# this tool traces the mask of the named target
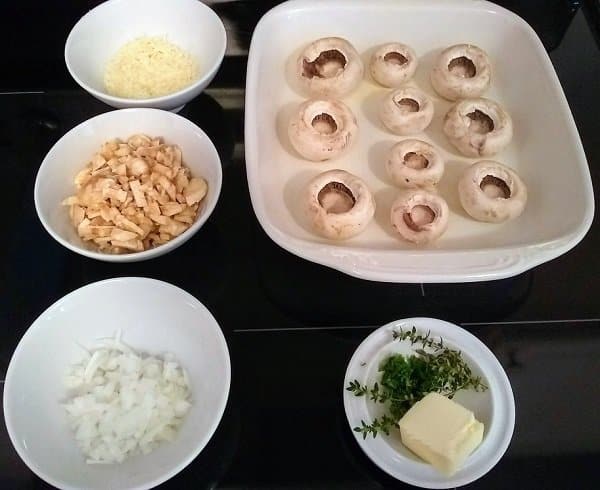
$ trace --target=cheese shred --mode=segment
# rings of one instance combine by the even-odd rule
[[[104,75],[104,84],[108,93],[115,96],[138,99],[157,97],[176,92],[195,82],[198,77],[199,71],[198,65],[191,55],[172,43],[161,37],[139,37],[123,45],[107,63]]]

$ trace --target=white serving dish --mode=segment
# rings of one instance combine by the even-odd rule
[[[220,18],[211,8],[196,0],[109,0],[99,5],[85,14],[73,27],[65,43],[64,57],[68,71],[77,83],[94,97],[115,108],[137,107],[150,107],[178,111],[188,102],[200,94],[214,78],[223,60],[226,48],[226,30]],[[103,82],[105,65],[122,45],[141,36],[156,36],[163,37],[185,50],[198,62],[200,69],[199,77],[194,83],[172,94],[144,99],[136,99],[114,96],[107,93]]]
[[[231,371],[229,353],[223,333],[213,316],[196,298],[179,288],[161,281],[142,278],[117,278],[90,284],[68,294],[52,305],[37,318],[20,341],[12,357],[7,371],[3,396],[4,416],[10,439],[18,454],[34,473],[53,486],[63,489],[148,489],[160,484],[175,475],[190,463],[207,444],[217,427],[224,411],[229,393]],[[99,338],[112,338],[120,328],[124,343],[138,351],[160,356],[171,352],[187,371],[191,388],[192,404],[174,441],[163,443],[150,454],[132,456],[121,464],[103,465],[87,465],[68,423],[68,417],[61,404],[67,395],[63,379],[72,364],[80,361],[84,352],[81,346],[92,347]]]
[[[133,108],[110,111],[88,119],[69,131],[55,143],[46,156],[39,168],[34,187],[34,197],[36,212],[43,226],[54,239],[67,248],[86,257],[112,262],[135,262],[157,257],[176,249],[197,233],[210,216],[218,201],[222,183],[222,170],[220,158],[212,142],[202,129],[183,117],[168,111],[146,108]],[[201,176],[208,182],[208,191],[199,208],[197,219],[185,232],[162,245],[145,251],[121,254],[110,254],[96,251],[80,238],[69,217],[68,207],[61,205],[62,200],[76,193],[74,177],[90,160],[104,142],[117,138],[124,140],[135,133],[142,133],[155,137],[161,136],[167,144],[176,144],[181,148],[184,162],[190,169],[192,176]]]
[[[372,332],[358,347],[349,362],[344,380],[343,398],[346,415],[351,428],[361,425],[361,419],[368,423],[374,418],[383,414],[384,406],[370,401],[366,396],[358,397],[346,389],[351,381],[358,380],[361,384],[371,386],[381,378],[377,368],[385,358],[393,354],[410,355],[416,346],[411,347],[410,342],[393,340],[392,332],[399,329],[408,330],[414,326],[423,335],[428,332],[436,339],[443,338],[444,345],[461,351],[463,357],[470,367],[474,375],[480,376],[488,388],[484,393],[466,389],[458,392],[454,400],[475,413],[476,418],[484,424],[484,436],[481,444],[467,459],[463,467],[450,477],[443,475],[416,456],[402,444],[399,431],[393,430],[389,436],[379,435],[375,438],[369,436],[365,439],[358,433],[353,431],[357,443],[369,458],[386,473],[406,483],[425,488],[453,488],[465,485],[479,478],[491,470],[504,454],[511,440],[515,423],[515,407],[513,393],[507,376],[494,354],[476,337],[456,325],[434,318],[409,318],[389,323]]]
[[[527,23],[509,11],[486,1],[460,0],[407,1],[377,0],[366,2],[359,0],[294,0],[278,6],[264,16],[254,32],[248,62],[245,123],[245,144],[248,181],[254,210],[265,232],[280,246],[301,257],[360,278],[392,282],[459,282],[489,280],[513,276],[567,252],[581,240],[592,223],[594,208],[591,180],[580,139],[556,73],[537,35]],[[411,45],[417,52],[420,64],[413,82],[433,97],[436,111],[433,122],[426,132],[416,136],[440,147],[446,159],[446,172],[439,187],[451,210],[448,231],[436,244],[420,249],[397,238],[389,222],[389,208],[398,191],[389,181],[384,166],[387,151],[393,143],[402,139],[386,131],[377,116],[378,102],[387,90],[366,77],[357,91],[344,99],[358,118],[360,134],[358,142],[344,158],[324,163],[303,161],[291,148],[287,135],[287,124],[291,113],[306,97],[294,84],[293,65],[302,47],[314,39],[339,35],[350,41],[362,55],[366,66],[373,48],[388,41],[399,41]],[[515,135],[510,146],[493,158],[515,168],[529,187],[529,201],[522,217],[502,225],[475,222],[462,210],[456,190],[458,177],[465,166],[477,160],[458,155],[441,132],[441,121],[450,104],[434,94],[428,76],[436,56],[445,47],[466,41],[486,49],[493,62],[492,86],[485,95],[502,103],[514,119]],[[375,218],[361,235],[343,242],[333,242],[313,234],[304,216],[298,198],[303,187],[316,173],[341,167],[365,179],[378,202]]]

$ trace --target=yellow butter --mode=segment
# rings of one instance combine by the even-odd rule
[[[412,407],[399,421],[400,432],[403,444],[424,460],[446,475],[451,475],[459,469],[470,454],[479,446],[483,437],[484,425],[475,419],[474,414],[459,404],[437,393],[429,393]]]

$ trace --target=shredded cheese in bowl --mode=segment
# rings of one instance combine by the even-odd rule
[[[73,395],[63,405],[68,415],[77,443],[85,455],[88,464],[102,464],[121,463],[129,456],[139,453],[147,454],[164,441],[172,441],[191,405],[189,384],[186,372],[170,354],[161,358],[139,354],[121,341],[119,332],[115,338],[105,340],[92,350],[82,362],[71,367],[64,382]]]
[[[157,97],[176,92],[192,84],[199,76],[199,65],[192,56],[176,45],[161,37],[144,37],[137,38],[124,44],[107,63],[104,74],[104,82],[106,90],[110,95],[128,98],[141,99]]]

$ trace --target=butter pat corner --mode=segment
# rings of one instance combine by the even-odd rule
[[[420,457],[446,475],[452,475],[461,467],[467,458],[482,442],[484,429],[484,425],[475,419],[474,413],[459,404],[437,393],[430,393],[410,408],[399,422],[400,433],[403,444]]]

